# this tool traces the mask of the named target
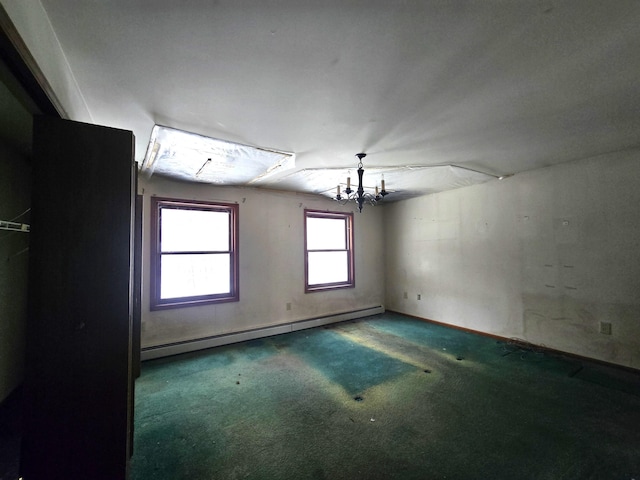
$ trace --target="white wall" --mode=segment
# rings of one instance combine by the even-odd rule
[[[640,369],[640,150],[635,150],[588,159],[519,174],[507,179],[395,203],[385,208],[386,238],[386,308],[429,319],[505,337],[516,337],[551,348]],[[612,335],[599,334],[600,321],[612,323]]]
[[[144,196],[142,348],[270,326],[343,312],[383,305],[384,285],[383,238],[381,231],[382,211],[378,208],[365,208],[362,213],[355,212],[355,263],[356,287],[326,292],[304,293],[304,208],[338,211],[353,211],[353,206],[342,207],[335,202],[318,196],[246,188],[216,187],[175,182],[153,176],[150,180],[141,180],[139,190]],[[199,307],[192,307],[150,312],[149,307],[149,257],[150,199],[152,195],[174,198],[232,202],[239,203],[240,301]],[[286,303],[291,303],[291,310],[286,310]]]
[[[27,294],[28,252],[23,251],[28,247],[28,233],[0,230],[0,403],[22,381],[24,365]],[[0,141],[0,219],[9,221],[26,210],[30,204],[30,169],[26,159],[8,148]],[[25,215],[15,221],[28,223],[29,216]]]

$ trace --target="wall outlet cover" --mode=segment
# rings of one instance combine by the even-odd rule
[[[600,332],[601,334],[610,335],[612,334],[612,324],[609,322],[600,322]]]

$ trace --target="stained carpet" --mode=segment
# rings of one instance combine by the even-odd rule
[[[131,476],[133,480],[228,479],[596,479],[640,479],[640,391],[637,375],[545,353],[520,341],[504,342],[389,313],[377,316],[143,363],[136,385],[135,444]]]

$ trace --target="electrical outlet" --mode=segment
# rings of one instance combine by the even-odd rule
[[[611,335],[612,333],[612,324],[609,322],[600,322],[600,333],[606,335]]]
[[[417,296],[417,300],[421,300],[421,294],[418,294]]]
[[[290,302],[287,302],[286,305],[286,310],[289,311],[290,311],[292,306]]]
[[[404,299],[408,299],[408,293],[406,292],[404,292],[403,297]]]

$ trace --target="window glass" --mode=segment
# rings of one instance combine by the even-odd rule
[[[342,218],[329,218],[307,217],[307,247],[309,250],[328,249],[346,249],[346,220]]]
[[[229,211],[190,210],[173,208],[161,208],[161,225],[162,229],[161,242],[161,252],[214,251],[224,251],[229,250],[230,239],[229,230]]]
[[[309,269],[308,283],[311,285],[318,284],[324,284],[340,282],[347,282],[349,278],[348,273],[348,253],[345,251],[337,252],[310,252],[308,257]]]
[[[221,275],[220,272],[228,272],[230,267],[230,254],[216,254],[194,255],[185,254],[165,256],[162,260],[161,269],[161,299],[229,293],[232,291],[228,275]]]

